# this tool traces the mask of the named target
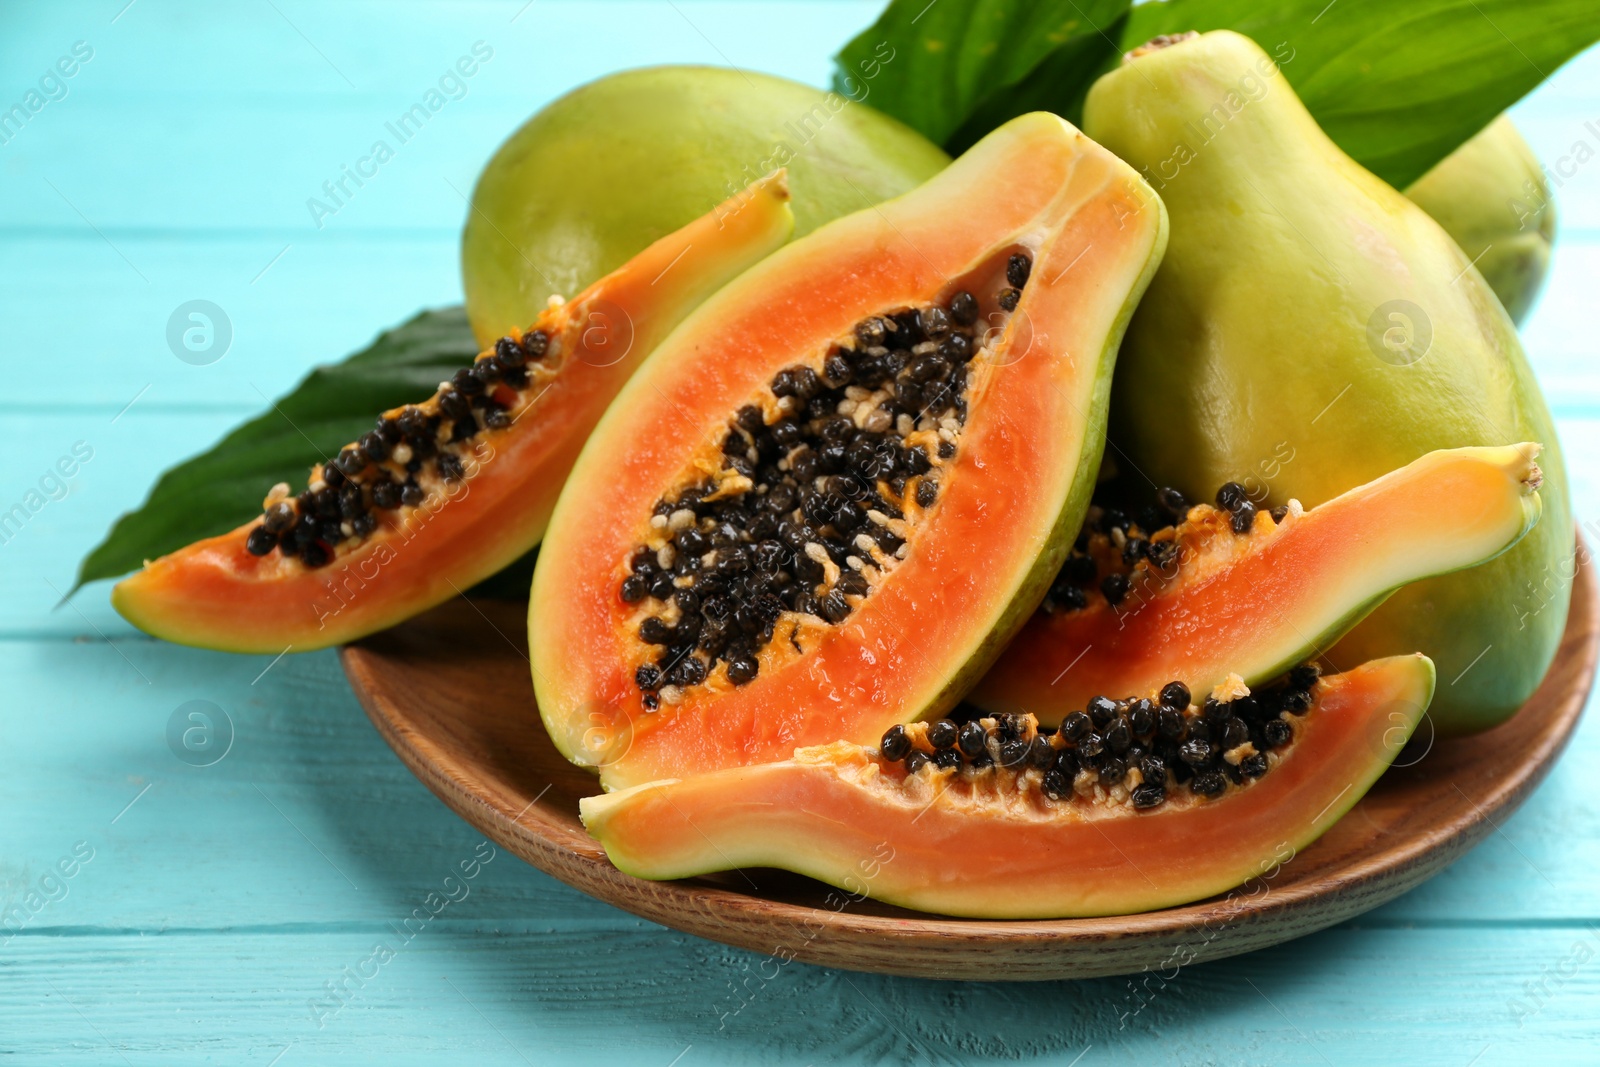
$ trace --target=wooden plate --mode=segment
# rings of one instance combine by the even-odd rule
[[[1267,879],[1197,904],[1125,917],[1043,921],[976,921],[933,917],[865,900],[786,872],[757,870],[676,882],[648,882],[618,872],[578,821],[578,800],[597,791],[596,778],[568,763],[552,746],[535,711],[525,644],[525,605],[461,599],[341,651],[343,666],[361,703],[383,737],[418,778],[467,821],[527,862],[605,902],[670,927],[746,949],[828,966],[931,978],[1045,980],[1127,973],[1219,958],[1273,945],[1347,920],[1413,888],[1466,852],[1524,800],[1552,766],[1575,727],[1590,689],[1600,638],[1600,608],[1593,565],[1584,565],[1574,583],[1569,621],[1557,657],[1538,691],[1511,721],[1477,737],[1433,743],[1420,738],[1359,804],[1330,831]]]

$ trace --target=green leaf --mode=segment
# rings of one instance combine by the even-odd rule
[[[164,472],[141,507],[120,517],[104,540],[83,559],[73,590],[91,581],[118,576],[194,541],[228,531],[260,513],[264,496],[276,482],[287,482],[296,490],[305,486],[310,468],[372,428],[381,411],[431,396],[440,382],[473,360],[479,350],[461,307],[421,313],[401,326],[380,335],[369,347],[336,364],[317,368],[268,411],[236,428],[210,449]]]
[[[943,145],[961,148],[1012,116],[1053,104],[1068,112],[1117,45],[1116,26],[1129,7],[1127,0],[893,0],[874,25],[846,45],[835,58],[834,88],[842,95],[892,115]],[[1007,91],[1038,70],[1039,81],[1010,104]],[[1057,63],[1044,63],[1059,51]],[[968,123],[981,112],[977,127]]]
[[[1122,34],[1124,51],[1162,33],[1229,28],[1248,35],[1273,56],[1320,125],[1348,154],[1397,188],[1404,188],[1600,36],[1600,3],[1590,0],[1212,0],[1167,0],[1135,7]]]
[[[1021,81],[986,98],[945,143],[944,148],[953,155],[961,153],[996,127],[1019,115],[1041,110],[1054,113],[1075,124],[1080,124],[1084,98],[1089,88],[1100,75],[1115,67],[1122,55],[1114,41],[1121,32],[1124,20],[1119,18],[1109,26],[1105,37],[1098,34],[1078,37],[1052,52]]]

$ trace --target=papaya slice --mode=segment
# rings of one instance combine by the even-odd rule
[[[529,615],[531,662],[539,707],[554,742],[573,761],[599,768],[608,787],[789,756],[798,745],[875,738],[889,724],[950,708],[1037,604],[1082,521],[1100,459],[1111,369],[1120,334],[1165,247],[1164,209],[1133,171],[1059,118],[1038,112],[1009,122],[923,186],[898,199],[831,223],[764,261],[705,304],[646,362],[595,430],[559,500],[535,573]]]
[[[921,911],[995,919],[1080,917],[1124,914],[1180,905],[1225,891],[1288,860],[1328,829],[1363,795],[1403,747],[1432,697],[1436,677],[1431,660],[1415,655],[1374,661],[1343,674],[1317,679],[1310,674],[1252,694],[1236,680],[1196,708],[1138,700],[1114,704],[1102,732],[1038,729],[1032,716],[998,716],[956,727],[948,720],[893,728],[876,749],[843,742],[800,750],[785,761],[642,785],[580,801],[582,820],[620,870],[649,879],[681,878],[736,868],[777,867],[816,878],[851,892]],[[1179,740],[1162,739],[1170,715],[1179,718]],[[1228,750],[1218,739],[1232,732],[1247,738]]]
[[[266,497],[262,518],[150,562],[114,588],[111,602],[134,626],[170,641],[229,651],[265,653],[302,652],[355,639],[421,613],[501,569],[539,543],[562,483],[588,434],[622,384],[655,345],[704,298],[785,242],[794,227],[784,173],[779,170],[644,251],[564,304],[556,299],[525,332],[502,338],[422,403],[383,413],[375,429],[312,471],[308,487],[296,497],[281,483]]]
[[[1078,551],[1072,552],[1042,605],[967,699],[994,711],[1027,711],[1052,724],[1101,693],[1141,692],[1170,678],[1207,690],[1235,671],[1251,684],[1322,653],[1396,590],[1411,582],[1486,562],[1511,548],[1536,525],[1541,515],[1539,444],[1439,450],[1308,511],[1296,503],[1259,511],[1242,485],[1231,482],[1218,491],[1218,505],[1189,505],[1173,490],[1163,490],[1155,510],[1181,522],[1152,531],[1140,525],[1160,521],[1114,508],[1092,508]]]

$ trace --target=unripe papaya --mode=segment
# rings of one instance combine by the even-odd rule
[[[1170,250],[1130,325],[1115,375],[1110,442],[1142,475],[1196,497],[1227,481],[1241,482],[1258,502],[1317,504],[1435,449],[1531,440],[1543,442],[1544,519],[1518,546],[1490,564],[1404,588],[1328,654],[1336,668],[1381,655],[1420,651],[1437,661],[1441,683],[1430,714],[1440,733],[1467,733],[1502,722],[1532,693],[1552,659],[1565,623],[1573,554],[1573,529],[1564,467],[1554,428],[1509,316],[1455,241],[1423,210],[1349,158],[1322,132],[1268,56],[1247,37],[1219,31],[1140,51],[1093,86],[1086,102],[1084,130],[1138,168],[1166,202],[1171,219]]]
[[[1406,189],[1405,194],[1434,218],[1469,256],[1515,322],[1521,323],[1534,303],[1546,276],[1557,223],[1556,209],[1549,184],[1536,156],[1507,115],[1501,115]]]
[[[922,135],[859,101],[769,75],[712,67],[666,66],[624,71],[580,87],[542,109],[502,144],[479,177],[463,233],[462,268],[468,318],[482,345],[535,318],[553,292],[569,297],[630,259],[650,243],[698,218],[777,167],[787,168],[797,237],[827,222],[909,191],[947,166],[950,157]]]

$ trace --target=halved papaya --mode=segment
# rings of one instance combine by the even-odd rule
[[[967,699],[993,711],[1027,711],[1052,724],[1101,693],[1141,692],[1167,679],[1179,679],[1195,689],[1209,689],[1235,670],[1250,684],[1323,653],[1393,592],[1411,582],[1482,563],[1508,550],[1536,525],[1541,514],[1539,444],[1438,450],[1306,512],[1296,503],[1259,511],[1243,486],[1231,483],[1218,492],[1218,505],[1189,505],[1169,489],[1155,507],[1134,512],[1112,507],[1091,509],[1089,523],[1042,605]],[[1152,531],[1149,511],[1179,522]]]
[[[582,820],[620,870],[650,879],[680,878],[736,868],[777,867],[816,878],[851,892],[922,911],[997,919],[1073,917],[1122,914],[1175,906],[1221,893],[1292,859],[1355,804],[1404,746],[1432,697],[1436,677],[1431,660],[1415,655],[1374,661],[1342,675],[1291,678],[1274,689],[1251,693],[1235,680],[1200,707],[1182,710],[1175,759],[1156,754],[1165,725],[1149,700],[1121,702],[1103,732],[1038,731],[1032,716],[999,716],[957,727],[948,721],[894,728],[876,749],[842,742],[798,751],[789,760],[652,783],[580,801]],[[1247,738],[1229,749],[1219,739],[1231,730]]]
[[[1010,121],[929,182],[901,198],[829,224],[767,259],[700,308],[642,367],[595,430],[559,500],[535,573],[529,615],[531,662],[540,711],[557,747],[573,761],[599,768],[608,787],[789,756],[798,745],[873,738],[889,724],[950,708],[1037,604],[1080,525],[1099,464],[1112,361],[1123,329],[1165,246],[1164,208],[1134,172],[1062,120],[1039,112]]]
[[[787,241],[793,226],[784,173],[779,170],[645,251],[564,303],[556,299],[525,332],[502,338],[420,404],[385,412],[375,429],[312,471],[308,489],[293,497],[282,483],[266,497],[263,518],[150,562],[114,588],[111,603],[135,626],[173,642],[239,652],[305,651],[345,642],[399,622],[455,595],[515,560],[539,542],[566,474],[592,428],[625,380],[663,337],[712,292]]]

